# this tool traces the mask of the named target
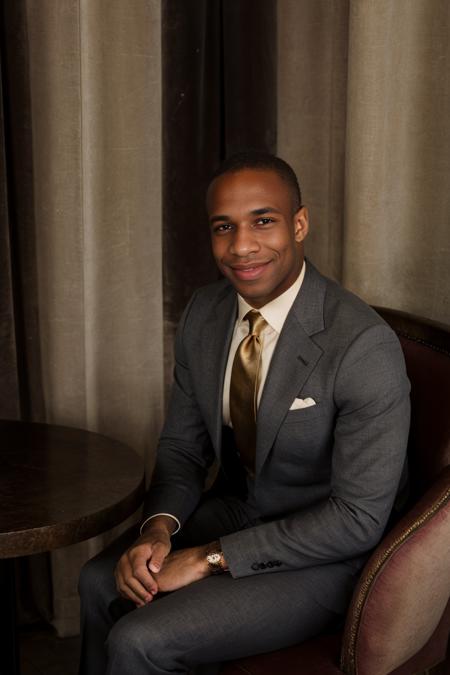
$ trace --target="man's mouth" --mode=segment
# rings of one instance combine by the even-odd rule
[[[235,277],[243,281],[256,279],[260,277],[265,271],[269,262],[259,262],[257,263],[245,264],[229,265]]]

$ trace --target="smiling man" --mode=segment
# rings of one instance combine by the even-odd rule
[[[210,216],[213,255],[221,272],[231,282],[238,293],[254,308],[260,308],[276,298],[289,289],[299,276],[303,260],[303,248],[301,244],[308,231],[308,216],[306,208],[301,206],[293,188],[278,174],[274,172],[244,169],[235,173],[227,173],[213,181],[208,191],[207,205]]]
[[[319,273],[304,256],[303,243],[308,231],[308,216],[294,172],[282,159],[259,153],[244,153],[226,160],[209,185],[207,201],[213,255],[224,279],[196,292],[185,311],[177,333],[175,376],[168,416],[159,443],[156,466],[145,504],[145,517],[138,534],[133,530],[84,567],[80,581],[83,645],[80,674],[143,675],[187,672],[197,665],[268,651],[299,642],[337,623],[345,611],[360,568],[382,534],[391,511],[402,474],[409,424],[409,387],[399,343],[390,328],[361,300]],[[205,479],[215,459],[219,468],[214,488],[204,493]]]

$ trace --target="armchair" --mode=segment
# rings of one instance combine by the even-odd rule
[[[400,516],[374,551],[363,570],[349,607],[343,632],[321,636],[289,648],[227,663],[221,669],[221,675],[300,675],[336,675],[341,673],[355,675],[450,675],[450,656],[448,650],[450,627],[450,331],[445,327],[394,310],[375,308],[398,334],[404,353],[411,386],[412,418],[408,445],[409,479],[409,496]]]

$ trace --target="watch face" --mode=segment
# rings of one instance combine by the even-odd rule
[[[214,553],[212,553],[208,554],[207,558],[209,563],[214,564],[219,564],[221,561],[221,554],[216,552]]]

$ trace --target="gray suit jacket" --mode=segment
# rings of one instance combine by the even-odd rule
[[[360,299],[320,274],[308,260],[303,285],[288,315],[273,356],[258,411],[255,489],[255,497],[264,523],[223,537],[220,542],[233,577],[303,568],[353,559],[357,561],[379,541],[389,517],[404,465],[409,425],[409,387],[401,348],[394,333],[377,314]],[[145,505],[145,515],[160,512],[173,513],[184,523],[200,500],[208,467],[215,457],[221,458],[222,394],[225,367],[237,309],[236,292],[225,279],[196,292],[185,311],[177,333],[175,379],[166,423],[160,440],[155,472]],[[314,398],[316,406],[289,411],[295,398]]]

